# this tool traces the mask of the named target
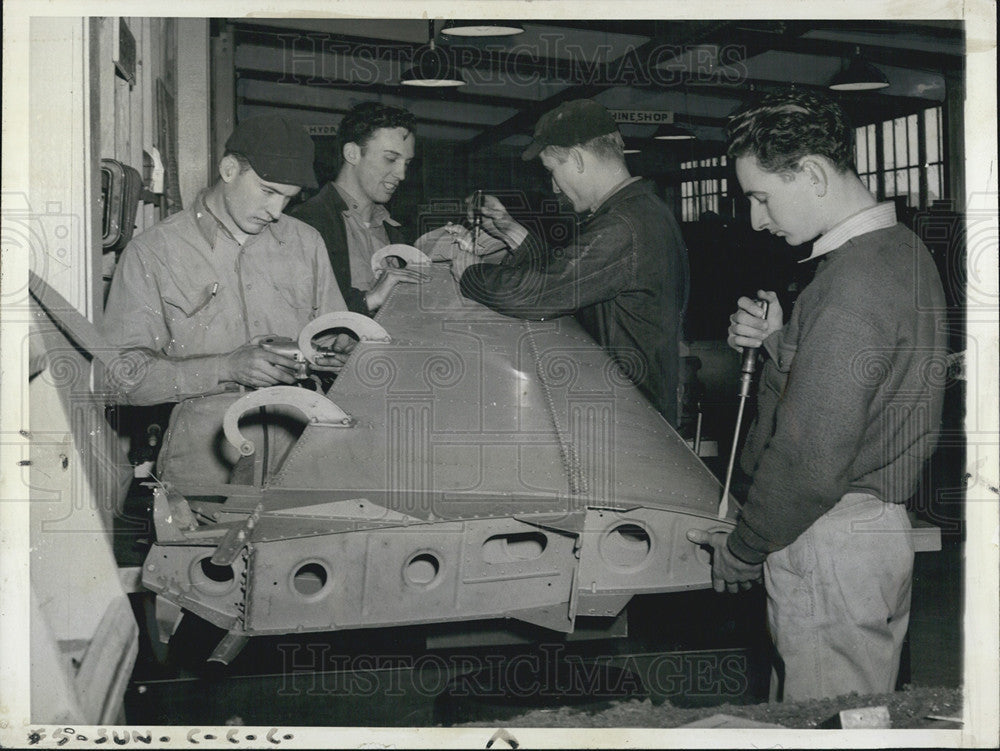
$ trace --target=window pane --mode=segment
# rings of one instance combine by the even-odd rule
[[[878,168],[877,162],[876,141],[876,134],[877,132],[875,124],[870,124],[867,128],[867,140],[869,172],[876,172]]]
[[[906,196],[908,193],[908,186],[907,171],[904,169],[896,171],[895,176],[896,190],[894,195],[899,196]]]
[[[940,161],[939,157],[938,142],[938,108],[931,108],[925,111],[926,141],[925,145],[928,164]]]
[[[894,121],[895,161],[894,167],[902,167],[909,166],[909,162],[907,156],[907,141],[906,122],[905,118],[898,118]]]
[[[859,174],[863,174],[868,171],[867,160],[866,128],[858,128],[856,131],[856,157],[857,167]]]
[[[909,177],[910,197],[908,202],[911,207],[917,208],[921,208],[920,204],[919,185],[919,168],[913,166],[909,171]]]
[[[884,169],[889,170],[893,169],[895,165],[894,154],[893,125],[891,121],[887,121],[883,123],[883,133]]]
[[[917,115],[911,115],[907,117],[907,129],[908,135],[907,139],[909,152],[909,159],[907,163],[908,166],[914,166],[918,164],[919,160],[919,144]]]
[[[941,168],[936,165],[930,165],[927,170],[928,192],[928,200],[929,204],[942,197],[941,184]]]
[[[885,174],[885,197],[890,198],[896,195],[896,185],[893,171],[887,171]]]

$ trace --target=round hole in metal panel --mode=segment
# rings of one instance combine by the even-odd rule
[[[441,565],[440,559],[434,554],[429,552],[421,552],[412,556],[404,566],[403,575],[405,581],[409,586],[427,588],[433,584],[439,576]]]
[[[204,593],[214,595],[224,594],[230,591],[235,585],[235,573],[231,565],[223,565],[212,564],[210,555],[199,559],[193,563],[190,569],[191,582],[196,588]]]
[[[301,564],[294,572],[292,578],[292,586],[296,592],[304,597],[311,597],[321,592],[327,584],[329,577],[326,567],[315,561]]]
[[[504,534],[491,536],[483,543],[482,554],[484,561],[491,563],[499,563],[534,560],[542,555],[547,546],[547,537],[539,532],[526,532],[522,533]]]
[[[621,569],[635,569],[640,567],[649,559],[652,548],[652,539],[647,529],[642,525],[632,522],[628,522],[617,525],[606,532],[599,544],[599,551],[602,559],[610,566]]]

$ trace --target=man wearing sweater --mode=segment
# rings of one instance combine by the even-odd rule
[[[770,304],[765,318],[755,301],[741,297],[730,324],[728,342],[733,348],[760,347],[763,360],[757,414],[740,461],[753,480],[733,533],[692,533],[691,540],[712,547],[715,590],[746,588],[763,574],[768,600],[768,623],[779,658],[771,695],[791,700],[893,691],[909,617],[913,554],[904,502],[915,492],[923,464],[934,450],[941,415],[944,383],[938,374],[945,355],[944,294],[933,259],[917,237],[896,221],[893,203],[880,204],[859,180],[854,168],[853,129],[838,104],[806,92],[774,94],[734,115],[728,128],[729,151],[740,184],[749,200],[752,227],[778,235],[794,246],[815,240],[809,261],[818,264],[814,279],[801,293],[786,322],[774,292],[758,292]]]

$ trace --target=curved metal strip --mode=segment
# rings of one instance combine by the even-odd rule
[[[432,264],[431,259],[419,249],[413,246],[405,244],[392,244],[382,248],[374,253],[371,260],[372,270],[376,275],[387,266],[385,264],[385,259],[389,257],[396,256],[402,258],[408,266],[414,265],[419,266]]]
[[[336,311],[319,316],[308,323],[301,331],[298,338],[298,347],[307,361],[316,365],[324,365],[317,361],[319,354],[313,346],[312,339],[315,335],[327,330],[340,328],[350,330],[362,341],[380,341],[387,342],[391,340],[389,333],[379,324],[367,316],[357,313],[346,311]]]
[[[354,420],[338,406],[321,394],[304,389],[291,386],[273,386],[249,393],[232,404],[224,414],[223,429],[226,439],[244,456],[251,456],[255,451],[255,444],[243,436],[238,427],[239,420],[248,411],[261,407],[275,405],[287,405],[299,409],[311,423],[350,426]]]

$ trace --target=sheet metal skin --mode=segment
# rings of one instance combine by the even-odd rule
[[[225,502],[191,502],[204,522],[197,529],[177,530],[160,515],[157,540],[144,566],[143,584],[173,603],[241,636],[511,617],[563,632],[572,632],[576,615],[616,616],[634,594],[710,587],[710,557],[685,539],[688,529],[727,529],[733,521],[716,519],[721,484],[571,317],[532,323],[502,316],[461,297],[447,269],[432,268],[424,285],[398,285],[377,318],[393,341],[360,343],[327,396],[355,420],[349,429],[309,425],[280,470],[264,488],[224,487]],[[178,487],[189,497],[219,493],[220,489]],[[209,562],[216,550],[223,567]]]

